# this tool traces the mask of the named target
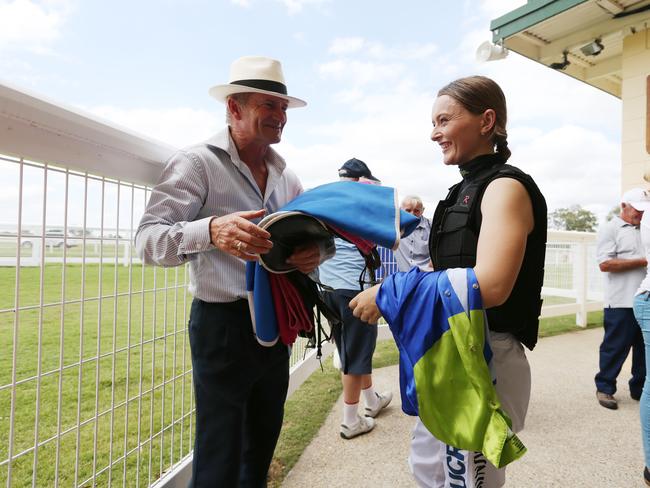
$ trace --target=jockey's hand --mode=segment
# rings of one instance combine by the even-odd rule
[[[380,285],[378,284],[361,292],[350,301],[349,306],[353,310],[353,315],[361,320],[370,324],[376,324],[381,316],[381,313],[376,304],[376,298]]]

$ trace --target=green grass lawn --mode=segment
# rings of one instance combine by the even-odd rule
[[[108,485],[108,479],[121,485],[124,475],[129,479],[156,480],[165,467],[191,451],[191,416],[181,416],[192,409],[192,398],[189,347],[185,332],[190,298],[186,293],[184,270],[179,268],[169,270],[108,265],[66,265],[65,290],[61,289],[63,266],[49,263],[41,273],[40,268],[20,268],[19,313],[14,312],[16,268],[0,267],[0,363],[0,463],[8,457],[11,393],[13,348],[16,344],[16,399],[13,455],[28,451],[12,464],[12,487],[31,486],[35,438],[44,443],[37,451],[36,486],[53,486],[56,466],[57,434],[61,431],[58,479],[60,486],[72,486],[75,478],[79,483],[109,465],[109,459],[123,458],[97,477],[98,486]],[[0,465],[0,485],[5,485],[9,467]],[[33,377],[39,373],[46,375],[39,381]],[[41,288],[43,309],[39,309]],[[98,458],[93,458],[96,444]],[[147,442],[153,432],[153,442]]]

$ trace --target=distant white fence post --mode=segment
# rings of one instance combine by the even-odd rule
[[[127,240],[128,241],[124,241],[123,264],[123,266],[128,267],[130,263],[131,247],[131,242]]]
[[[31,249],[31,256],[29,259],[29,265],[35,266],[40,264],[41,252],[41,239],[33,239]],[[23,265],[27,265],[27,263],[23,263]]]
[[[574,273],[573,276],[574,287],[576,291],[576,303],[577,307],[576,318],[576,324],[581,327],[586,327],[588,322],[587,315],[588,311],[587,306],[588,282],[587,243],[584,239],[576,243],[575,264],[573,268]]]

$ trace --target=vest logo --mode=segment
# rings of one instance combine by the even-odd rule
[[[466,195],[464,196],[462,201],[464,205],[466,205],[468,204],[470,199],[470,195]]]

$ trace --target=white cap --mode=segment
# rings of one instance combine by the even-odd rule
[[[625,203],[630,205],[638,211],[650,210],[650,191],[639,188],[634,188],[627,191],[622,195],[621,199],[621,203]]]

